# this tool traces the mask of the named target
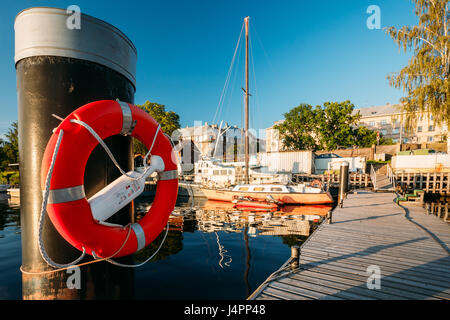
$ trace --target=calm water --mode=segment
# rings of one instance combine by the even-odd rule
[[[175,211],[170,217],[170,226],[167,239],[156,257],[145,265],[135,269],[132,280],[134,284],[133,299],[210,299],[214,300],[225,299],[244,299],[256,289],[268,276],[282,265],[290,257],[290,245],[300,245],[321,221],[322,217],[331,208],[322,206],[299,207],[287,207],[279,212],[262,212],[256,213],[237,211],[226,204],[201,200],[191,203],[189,199],[180,198]],[[19,206],[6,198],[4,194],[0,194],[0,299],[22,299],[21,274],[19,270],[21,263],[21,244]],[[152,244],[135,255],[135,262],[143,261],[155,251],[161,240],[160,236]],[[135,203],[137,215],[145,213],[153,199],[141,197]]]

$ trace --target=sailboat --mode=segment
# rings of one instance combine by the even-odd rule
[[[317,204],[328,204],[333,203],[333,199],[330,193],[322,189],[321,181],[315,181],[316,184],[305,185],[305,184],[294,185],[270,184],[250,184],[249,173],[249,95],[250,97],[249,88],[249,17],[244,18],[246,51],[245,58],[245,90],[243,87],[245,102],[245,128],[244,133],[245,143],[244,147],[245,153],[244,178],[244,184],[238,184],[232,188],[224,189],[201,187],[203,194],[210,200],[233,202],[239,204],[239,203],[252,201],[259,204],[264,201],[268,203],[276,203],[277,205],[292,204],[306,204],[310,205]]]

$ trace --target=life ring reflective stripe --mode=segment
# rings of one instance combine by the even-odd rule
[[[87,104],[74,111],[56,128],[47,145],[43,158],[41,170],[41,188],[45,188],[45,181],[59,132],[63,128],[64,133],[55,162],[51,180],[47,210],[49,217],[57,230],[65,240],[81,251],[84,246],[86,253],[100,257],[108,257],[114,254],[124,244],[129,230],[121,226],[111,226],[98,223],[92,216],[92,212],[84,191],[84,173],[89,156],[99,142],[86,129],[70,120],[75,119],[85,122],[95,131],[102,140],[117,134],[130,135],[139,140],[149,149],[153,145],[151,154],[161,157],[164,163],[164,171],[158,174],[156,193],[153,204],[149,210],[139,222],[131,225],[131,234],[120,252],[114,256],[119,257],[131,254],[151,243],[163,230],[175,205],[178,190],[177,167],[171,143],[162,132],[158,134],[158,123],[144,111],[134,105],[110,100],[104,100]]]

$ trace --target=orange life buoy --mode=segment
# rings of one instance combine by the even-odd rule
[[[320,180],[316,179],[311,182],[311,186],[317,188],[321,188],[322,186],[322,182]]]
[[[98,257],[119,257],[131,254],[151,243],[166,226],[170,213],[174,210],[178,189],[177,166],[170,140],[163,133],[159,133],[159,125],[153,118],[144,111],[134,105],[112,100],[104,100],[90,103],[79,108],[73,112],[56,128],[47,145],[43,158],[41,170],[41,188],[45,188],[47,175],[52,161],[52,157],[60,130],[64,131],[51,176],[47,212],[53,224],[62,237],[79,250]],[[158,179],[156,193],[153,204],[144,217],[137,223],[132,224],[130,230],[121,226],[113,226],[100,223],[93,218],[91,207],[84,193],[84,175],[86,164],[91,153],[98,143],[90,132],[78,124],[70,121],[74,119],[87,123],[98,135],[103,140],[113,135],[122,134],[129,135],[139,140],[150,150],[152,155],[158,155],[164,162],[164,170],[158,174]]]

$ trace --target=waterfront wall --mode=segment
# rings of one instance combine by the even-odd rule
[[[450,154],[433,154],[431,155],[408,155],[396,156],[392,157],[391,166],[394,171],[415,172],[421,171],[444,172],[450,172]]]
[[[362,157],[353,157],[331,158],[323,159],[319,158],[314,160],[315,167],[314,174],[322,174],[326,171],[331,170],[340,170],[341,163],[345,161],[349,164],[349,172],[356,172],[365,173],[366,169],[366,157]]]

